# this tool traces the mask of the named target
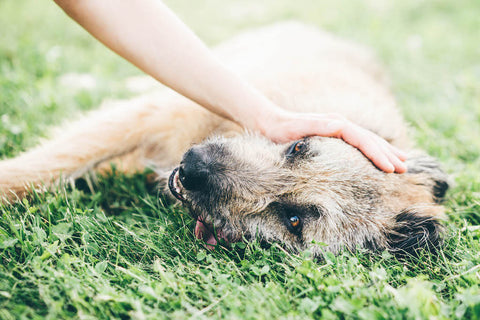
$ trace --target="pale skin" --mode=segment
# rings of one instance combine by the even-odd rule
[[[407,169],[403,162],[407,159],[405,154],[374,133],[359,126],[336,114],[306,114],[286,111],[276,105],[247,83],[222,65],[198,37],[167,7],[160,0],[54,0],[64,11],[90,33],[109,48],[160,82],[218,115],[236,122],[246,128],[260,133],[277,143],[283,143],[314,135],[340,138],[359,149],[380,169],[389,173],[404,173]]]

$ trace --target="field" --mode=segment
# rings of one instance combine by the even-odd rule
[[[188,319],[480,319],[480,243],[480,162],[480,2],[476,0],[387,1],[373,0],[329,1],[322,0],[208,1],[168,0],[167,4],[211,46],[242,30],[282,20],[301,20],[370,46],[385,66],[399,104],[411,125],[417,145],[439,159],[454,183],[446,199],[447,214],[445,243],[439,252],[399,261],[387,252],[376,255],[367,252],[343,253],[338,256],[326,254],[322,261],[313,260],[307,252],[292,256],[276,244],[266,250],[257,243],[234,245],[233,250],[206,251],[193,234],[194,221],[178,208],[166,206],[155,190],[148,189],[145,184],[146,174],[100,176],[92,191],[82,186],[62,188],[46,194],[35,194],[30,201],[0,207],[0,319]],[[98,105],[105,99],[128,97],[136,94],[127,89],[125,79],[142,73],[106,49],[68,18],[52,1],[0,0],[0,158],[11,157],[36,144],[52,127]],[[74,86],[68,84],[68,74],[85,74],[87,80]]]

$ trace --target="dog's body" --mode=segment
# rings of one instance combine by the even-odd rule
[[[312,241],[325,243],[328,250],[335,251],[343,247],[353,248],[360,246],[376,249],[388,248],[408,250],[426,245],[429,241],[436,242],[438,235],[437,219],[444,211],[437,203],[447,189],[446,178],[432,158],[412,156],[408,162],[409,173],[401,175],[380,173],[359,151],[340,140],[325,138],[311,138],[291,147],[273,144],[260,137],[245,134],[239,126],[210,113],[192,102],[164,88],[157,94],[132,100],[112,103],[61,129],[55,138],[16,158],[0,162],[0,190],[9,199],[24,195],[26,185],[38,186],[56,181],[61,177],[77,177],[92,168],[107,168],[112,161],[123,171],[141,170],[145,164],[167,170],[176,166],[192,144],[201,143],[186,154],[180,167],[170,177],[170,189],[204,225],[197,223],[196,233],[212,244],[212,229],[229,242],[257,236],[263,239],[281,241],[291,248],[301,250],[311,246]],[[255,86],[278,105],[295,111],[323,113],[338,113],[350,120],[377,133],[394,145],[404,149],[411,148],[405,124],[379,70],[368,51],[315,29],[295,23],[283,23],[240,35],[218,47],[215,51],[225,63]],[[203,179],[203,186],[193,183],[196,178]],[[195,175],[192,170],[203,172],[201,177]],[[232,138],[208,138],[219,135]],[[320,250],[320,246],[313,245],[314,251]]]

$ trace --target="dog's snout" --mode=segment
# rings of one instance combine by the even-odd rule
[[[209,156],[207,150],[204,148],[197,147],[193,147],[185,154],[180,166],[179,171],[179,178],[184,188],[191,191],[199,191],[206,188],[209,174],[208,163],[209,165]]]

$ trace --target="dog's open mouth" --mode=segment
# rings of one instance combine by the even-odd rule
[[[168,181],[168,186],[170,191],[173,195],[176,198],[181,201],[185,201],[185,199],[182,194],[183,188],[179,180],[179,166],[172,171]]]
[[[213,249],[218,243],[218,239],[225,239],[225,238],[221,230],[214,230],[213,226],[209,224],[202,222],[198,216],[194,232],[197,239],[203,239],[206,243],[208,249]],[[184,189],[180,181],[179,176],[179,167],[176,167],[172,172],[169,178],[168,185],[170,191],[174,197],[183,202],[186,200],[183,194]]]

